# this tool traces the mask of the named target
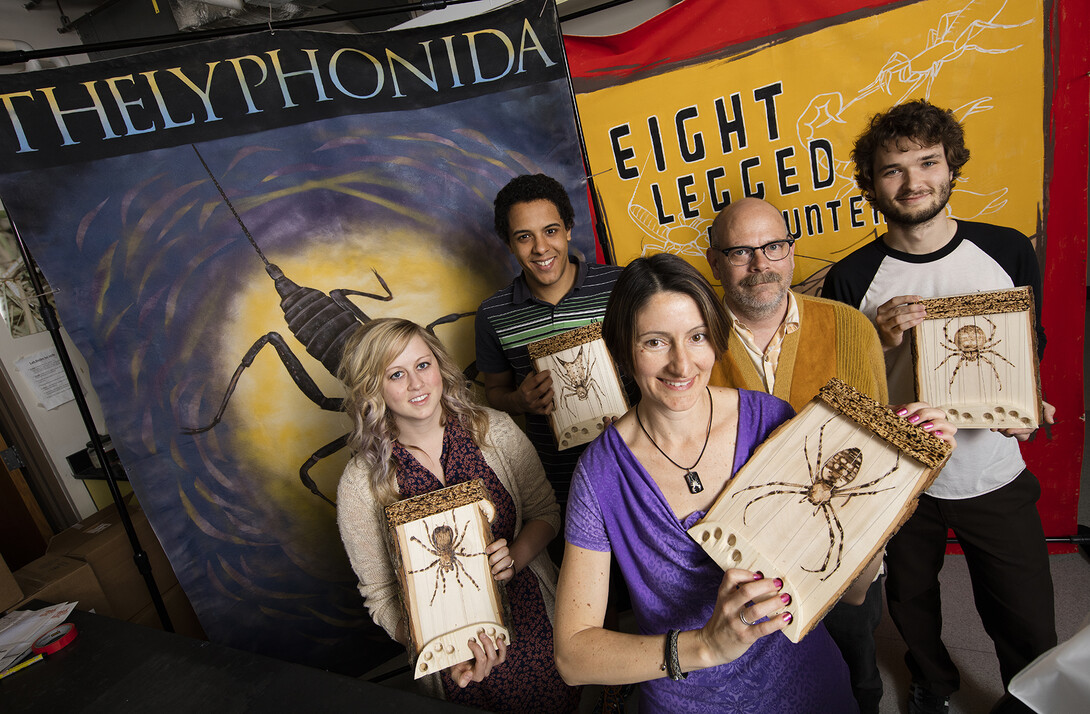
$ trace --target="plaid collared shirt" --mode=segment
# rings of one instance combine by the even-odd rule
[[[727,310],[732,320],[732,325],[735,332],[764,382],[766,391],[771,394],[774,388],[776,372],[785,336],[799,329],[799,312],[797,302],[790,290],[787,292],[788,308],[784,319],[769,343],[763,350],[756,345],[752,331],[744,325],[727,305]]]

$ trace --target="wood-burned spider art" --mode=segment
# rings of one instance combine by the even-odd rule
[[[995,349],[1004,340],[995,338],[997,328],[994,322],[985,316],[979,316],[990,325],[990,332],[986,336],[983,329],[975,324],[966,324],[957,329],[952,339],[949,334],[949,327],[955,318],[948,319],[943,328],[944,341],[942,346],[951,353],[935,367],[935,372],[952,359],[957,358],[957,362],[948,384],[952,386],[959,370],[967,363],[985,363],[990,367],[995,376],[999,391],[1002,390],[1002,381],[994,363],[989,355],[1002,360],[1012,367],[1016,366]]]
[[[549,371],[553,379],[553,411],[548,415],[559,451],[589,442],[605,429],[603,417],[618,417],[628,410],[627,397],[614,364],[601,336],[601,322],[592,323],[530,343],[526,346],[534,368],[538,372]]]
[[[566,361],[559,355],[554,356],[555,361],[560,365],[561,369],[556,371],[563,384],[559,397],[559,402],[574,417],[576,413],[570,401],[573,397],[580,401],[587,401],[592,394],[596,399],[600,409],[604,409],[601,393],[601,389],[592,373],[595,363],[594,358],[584,353],[584,346],[581,344],[576,355],[571,361]]]
[[[429,604],[433,604],[441,581],[444,595],[447,589],[446,574],[451,571],[459,587],[464,587],[460,579],[460,573],[464,574],[477,590],[481,589],[460,559],[486,555],[483,551],[475,553],[467,553],[461,548],[469,523],[464,525],[456,540],[454,536],[455,530],[445,524],[437,526],[433,529],[429,528],[425,519],[424,524],[429,533],[430,547],[414,535],[409,540],[417,543],[436,558],[429,565],[407,572],[413,574],[437,568],[435,583]],[[456,529],[458,520],[451,515]]]
[[[843,551],[844,531],[836,509],[845,507],[852,498],[871,495],[892,489],[893,487],[868,490],[898,470],[900,466],[900,454],[898,453],[894,466],[882,476],[862,484],[850,486],[858,476],[863,463],[863,451],[857,447],[851,447],[837,451],[822,463],[823,440],[825,428],[837,417],[831,417],[820,427],[815,461],[811,464],[808,449],[808,437],[804,438],[803,451],[811,483],[807,485],[784,481],[777,481],[749,486],[732,494],[732,498],[748,491],[780,487],[757,496],[748,502],[743,511],[743,523],[746,523],[749,508],[762,499],[778,495],[800,495],[799,503],[807,502],[814,507],[814,516],[821,512],[824,517],[829,533],[829,545],[821,565],[816,568],[801,567],[808,572],[824,574],[822,580],[828,579],[840,566]],[[830,562],[835,546],[837,558],[830,569]],[[844,498],[843,502],[837,506],[833,503],[835,498]]]
[[[924,299],[920,303],[926,310],[924,321],[910,329],[915,394],[918,400],[942,408],[950,421],[960,428],[1033,428],[1039,425],[1041,402],[1035,305],[1031,288],[1019,288]]]
[[[834,378],[797,415],[779,426],[755,449],[701,520],[687,531],[721,568],[758,571],[781,578],[792,599],[789,609],[794,618],[782,631],[794,643],[806,635],[854,582],[915,508],[917,496],[929,486],[951,452],[951,446],[916,424],[910,424],[890,409]]]
[[[485,551],[493,540],[490,525],[497,515],[482,480],[472,479],[428,493],[394,502],[385,508],[408,638],[408,649],[418,678],[473,658],[468,642],[475,641],[481,628],[492,638],[512,642],[507,624],[508,610],[503,586],[492,577]]]

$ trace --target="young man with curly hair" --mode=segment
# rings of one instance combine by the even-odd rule
[[[959,673],[941,639],[942,623],[938,574],[945,554],[947,528],[952,528],[965,552],[978,613],[994,643],[1004,684],[1040,654],[1056,644],[1053,592],[1046,544],[1036,504],[1041,487],[1022,459],[1018,443],[1033,434],[1031,429],[959,430],[957,449],[928,492],[921,496],[916,512],[887,545],[887,602],[890,615],[908,646],[906,661],[912,677],[908,712],[948,712],[950,695],[960,687]],[[874,116],[866,132],[857,139],[852,153],[858,187],[886,218],[887,232],[834,265],[826,277],[822,295],[856,306],[875,323],[885,352],[890,400],[895,403],[913,400],[912,359],[905,333],[926,318],[920,299],[1030,285],[1035,296],[1038,356],[1046,344],[1040,318],[1041,278],[1034,247],[1024,234],[1009,228],[951,218],[947,210],[953,187],[969,157],[962,127],[952,112],[918,99]],[[1031,711],[1011,697],[1003,711]],[[1045,422],[1051,424],[1054,408],[1045,404]]]

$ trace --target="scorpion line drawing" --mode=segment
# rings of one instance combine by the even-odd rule
[[[393,300],[393,294],[385,281],[375,269],[371,270],[386,295],[369,293],[352,289],[333,289],[328,295],[317,289],[299,285],[290,280],[276,264],[270,263],[247,228],[197,148],[192,146],[199,160],[248,240],[257,253],[281,298],[280,305],[289,329],[310,355],[321,363],[335,377],[342,356],[344,343],[359,324],[369,322],[370,318],[346,296],[355,295],[386,302]],[[212,420],[204,426],[182,428],[184,434],[198,434],[211,430],[220,422],[243,371],[252,364],[258,353],[268,344],[272,345],[291,378],[302,393],[322,410],[341,411],[343,399],[325,396],[282,335],[277,332],[269,332],[256,340],[242,358],[229,382],[219,407]],[[347,446],[348,434],[344,434],[316,450],[299,469],[300,480],[308,490],[331,505],[337,505],[320,490],[309,473],[311,468],[323,459],[336,453]],[[434,334],[434,327],[476,314],[469,312],[448,314],[428,324],[425,329]]]
[[[995,339],[996,324],[985,316],[980,316],[992,326],[990,332],[986,337],[983,329],[975,324],[968,324],[958,328],[951,340],[947,330],[954,318],[948,319],[943,328],[944,342],[940,345],[951,353],[936,366],[935,372],[952,358],[959,358],[949,382],[951,386],[959,370],[967,362],[982,362],[988,364],[995,375],[999,390],[1002,391],[1002,382],[995,364],[987,355],[993,355],[1015,368],[1009,360],[993,348],[1001,343],[1003,339]]]
[[[640,175],[629,201],[628,215],[632,222],[638,226],[648,239],[641,239],[642,247],[641,256],[646,256],[661,252],[673,253],[682,256],[688,255],[700,258],[704,256],[704,252],[699,243],[707,240],[706,231],[703,227],[712,221],[699,215],[693,218],[679,220],[671,219],[670,223],[675,225],[662,225],[654,213],[636,202],[644,175],[651,160],[650,151],[641,169]],[[703,205],[704,199],[696,207]],[[676,233],[680,237],[673,237]]]
[[[563,387],[557,399],[574,418],[575,412],[570,402],[570,397],[574,397],[581,401],[587,401],[592,392],[603,411],[604,409],[601,394],[601,388],[592,374],[595,363],[593,356],[588,357],[584,353],[584,345],[580,345],[578,352],[571,361],[565,361],[558,355],[554,356],[561,369],[556,371],[563,383]]]
[[[454,538],[454,531],[450,526],[443,524],[432,529],[428,528],[426,519],[423,524],[429,532],[430,547],[414,535],[409,539],[415,542],[436,557],[428,566],[408,571],[408,574],[420,573],[438,567],[431,599],[429,606],[434,603],[440,581],[442,581],[444,595],[446,591],[446,572],[452,572],[460,588],[464,587],[460,580],[459,571],[463,572],[479,592],[480,588],[459,558],[464,558],[484,555],[484,551],[476,553],[467,553],[461,548],[469,523],[466,523],[457,539]],[[454,529],[458,526],[454,518]]]
[[[841,509],[854,497],[875,494],[895,488],[894,486],[866,491],[899,469],[900,457],[899,451],[894,466],[882,476],[860,485],[848,487],[859,475],[863,462],[863,452],[857,446],[838,451],[822,463],[823,430],[837,417],[833,416],[822,425],[819,431],[816,458],[812,467],[808,453],[808,437],[804,438],[804,454],[811,482],[809,485],[783,481],[776,481],[750,486],[732,494],[732,498],[746,491],[773,486],[784,487],[758,496],[745,505],[743,512],[743,524],[750,506],[767,497],[784,494],[800,495],[799,503],[809,502],[815,509],[812,515],[816,516],[819,511],[823,514],[829,531],[829,546],[821,566],[814,569],[803,567],[805,571],[815,573],[826,573],[820,580],[825,581],[839,568],[843,550],[844,531],[833,503],[833,498],[844,498]],[[828,565],[836,545],[836,560],[830,570]]]

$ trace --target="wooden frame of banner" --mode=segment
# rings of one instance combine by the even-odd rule
[[[921,300],[927,312],[925,321],[911,329],[915,390],[919,400],[941,407],[947,412],[947,419],[959,428],[1036,428],[1041,422],[1042,406],[1033,296],[1029,287]]]
[[[931,484],[951,452],[951,445],[894,415],[891,410],[834,378],[792,419],[777,428],[733,478],[703,519],[687,531],[721,567],[763,572],[767,577],[780,577],[793,601],[786,608],[794,617],[784,632],[792,642],[798,642],[818,623],[913,512],[919,495]]]
[[[550,370],[553,378],[553,410],[549,417],[559,451],[590,442],[604,430],[603,417],[621,417],[629,408],[626,394],[615,365],[601,336],[601,322],[594,322],[584,326],[528,344],[529,355],[536,371]]]
[[[416,679],[473,658],[467,643],[482,630],[493,640],[497,638],[511,642],[506,593],[492,576],[484,549],[493,540],[489,523],[495,518],[495,509],[481,480],[477,479],[390,504],[385,510],[395,553],[394,565],[398,574],[401,602],[408,626],[410,659]]]

